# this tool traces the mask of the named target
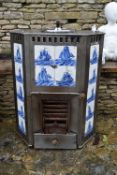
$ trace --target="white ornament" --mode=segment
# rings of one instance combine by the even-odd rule
[[[111,2],[106,5],[104,10],[105,16],[107,20],[107,24],[102,26],[98,28],[98,31],[105,33],[104,41],[104,45],[103,54],[102,63],[105,63],[105,59],[107,60],[111,59],[109,60],[117,60],[117,22],[116,24],[117,20],[117,3],[115,2]]]

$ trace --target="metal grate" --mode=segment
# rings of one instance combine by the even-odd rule
[[[69,106],[67,101],[57,100],[49,101],[51,100],[44,100],[42,103],[42,111],[43,123],[43,127],[44,133],[66,133],[68,130],[68,122]]]
[[[75,36],[52,36],[54,37],[50,36],[42,36],[36,37],[38,36],[33,36],[32,39],[33,42],[44,43],[48,42],[49,43],[71,43],[71,44],[75,43],[75,44],[79,42],[80,38],[81,37]]]

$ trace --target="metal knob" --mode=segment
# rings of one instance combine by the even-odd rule
[[[80,96],[79,94],[80,99],[85,99],[86,98],[86,94],[84,93],[80,93]]]
[[[53,145],[56,145],[60,142],[56,139],[53,139],[52,142]]]

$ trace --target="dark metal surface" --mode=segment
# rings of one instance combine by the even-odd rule
[[[48,149],[75,149],[77,148],[76,141],[76,134],[73,134],[69,133],[65,135],[61,134],[45,134],[35,133],[34,136],[34,146],[35,148]]]
[[[13,43],[18,43],[23,44],[23,52],[24,60],[23,64],[24,68],[25,97],[26,103],[25,101],[26,117],[27,133],[26,137],[22,135],[27,141],[28,145],[32,145],[36,148],[47,149],[75,149],[82,146],[90,137],[94,132],[94,131],[86,137],[84,137],[85,119],[87,90],[88,86],[89,71],[90,53],[90,47],[92,44],[99,43],[100,48],[99,57],[98,77],[97,84],[97,93],[98,95],[99,74],[100,74],[103,43],[103,34],[99,32],[83,31],[78,31],[63,33],[55,32],[51,33],[47,32],[40,32],[33,30],[32,31],[28,30],[17,30],[12,32],[11,36],[11,40],[12,52],[13,53]],[[77,55],[76,78],[76,87],[39,87],[35,86],[34,81],[35,83],[34,77],[35,73],[34,66],[34,45],[64,46],[63,45],[73,46],[77,46]],[[13,54],[12,54],[13,65],[14,75],[15,75]],[[16,91],[15,76],[14,78],[14,86]],[[17,111],[17,103],[16,105],[16,113]],[[96,105],[95,107],[95,114],[96,112]],[[21,37],[21,40],[17,39]],[[96,102],[97,100],[97,94],[96,96]],[[55,102],[55,104],[51,102]],[[16,96],[15,99],[16,102]]]

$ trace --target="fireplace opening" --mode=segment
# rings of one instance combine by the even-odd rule
[[[69,113],[69,106],[68,102],[64,100],[65,101],[61,100],[43,100],[42,103],[42,113],[43,129],[44,133],[49,134],[50,134],[54,133],[59,134],[63,133],[64,134],[68,132]]]

